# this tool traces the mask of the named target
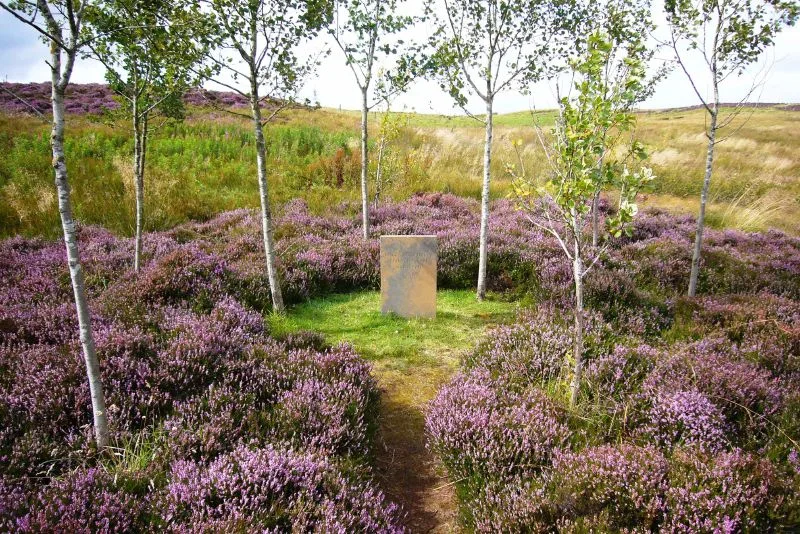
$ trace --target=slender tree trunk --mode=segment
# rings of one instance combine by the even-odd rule
[[[597,248],[599,241],[599,206],[600,194],[598,191],[594,196],[592,204],[592,246]]]
[[[96,352],[92,333],[90,316],[76,234],[76,226],[72,213],[69,187],[64,149],[64,125],[65,117],[64,96],[68,77],[61,81],[61,51],[55,44],[51,44],[52,98],[53,119],[51,141],[55,179],[59,210],[63,231],[72,288],[74,295],[79,327],[79,336],[86,367],[92,405],[94,429],[97,446],[101,449],[108,445],[109,434],[105,401],[102,385],[100,367]],[[52,32],[54,28],[47,28]]]
[[[144,157],[145,149],[144,144],[146,135],[143,121],[138,112],[138,99],[134,98],[133,107],[134,149],[134,178],[135,200],[135,231],[134,254],[134,271],[139,272],[141,261],[143,217],[143,207],[144,199],[143,195],[144,183]]]
[[[142,238],[144,227],[144,182],[146,170],[147,147],[149,131],[149,112],[144,115],[142,122],[142,134],[140,144],[141,149],[140,166],[140,188],[141,194],[139,220],[139,226],[138,230],[139,240],[139,247],[140,255],[143,249]]]
[[[715,101],[712,110],[710,128],[708,136],[707,156],[703,186],[701,191],[700,208],[697,221],[697,227],[693,252],[689,285],[688,292],[688,296],[693,297],[696,295],[699,274],[706,207],[713,166],[713,160],[716,136],[718,112],[718,107]]]
[[[573,270],[573,274],[575,289],[575,314],[574,351],[573,355],[574,363],[574,369],[570,395],[570,405],[574,406],[577,402],[583,366],[583,340],[584,318],[583,289],[583,267],[579,242],[580,238],[580,229],[577,229],[574,247]]]
[[[592,219],[592,246],[597,247],[599,243],[599,211],[600,191],[598,190],[593,197],[592,206],[592,211],[591,215]],[[602,172],[603,169],[604,157],[600,157],[599,167]],[[604,136],[603,148],[605,151],[605,134]]]
[[[258,87],[255,81],[257,77],[256,73],[251,73],[251,108],[256,139],[258,178],[261,207],[262,229],[268,276],[274,311],[281,314],[284,310],[284,306],[277,267],[272,226],[271,210],[269,200],[266,164],[266,147],[264,138],[258,91]]]
[[[490,172],[491,158],[491,150],[493,131],[493,97],[489,94],[486,100],[486,115],[483,182],[482,187],[481,214],[480,239],[479,268],[477,286],[477,296],[478,300],[484,300],[486,293],[486,286],[489,220],[489,198],[491,171]]]
[[[382,190],[383,173],[382,175],[384,154],[386,142],[386,135],[384,131],[381,137],[379,145],[376,166],[376,179],[374,201],[373,205],[375,209],[379,206],[379,202]]]
[[[363,237],[365,240],[369,238],[369,212],[368,189],[368,102],[367,97],[368,87],[366,84],[361,88],[362,94],[361,140],[361,184],[362,206],[362,221]]]

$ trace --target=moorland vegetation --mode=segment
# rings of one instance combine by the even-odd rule
[[[52,84],[2,84],[4,112],[0,113],[0,298],[0,530],[102,532],[394,532],[456,528],[485,532],[719,532],[792,531],[800,527],[800,249],[795,114],[791,107],[758,108],[743,101],[726,108],[719,88],[755,64],[782,29],[798,21],[800,6],[790,1],[664,2],[667,41],[653,39],[652,7],[646,0],[427,3],[421,13],[395,15],[404,3],[267,0],[152,1],[0,0],[0,8],[47,40]],[[372,311],[380,278],[378,235],[435,234],[439,241],[437,277],[443,304],[439,318],[406,320]],[[335,39],[362,95],[361,116],[298,103],[297,93],[321,58],[303,55],[301,45],[321,33]],[[392,98],[419,77],[434,80],[480,128],[457,119],[390,112]],[[494,116],[496,98],[564,73],[569,81],[556,111]],[[697,109],[636,113],[672,65],[682,71],[700,104]],[[104,65],[109,86],[70,84],[77,59],[86,55]],[[404,30],[427,21],[433,28],[426,42],[402,40]],[[466,111],[470,97],[480,97],[487,111],[480,117]],[[700,54],[708,69],[689,68],[685,53]],[[671,63],[655,67],[656,50],[672,51]],[[215,82],[233,93],[213,93],[195,87]],[[711,96],[697,89],[706,76]]]

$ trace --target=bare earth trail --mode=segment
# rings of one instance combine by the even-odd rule
[[[416,533],[457,531],[457,509],[453,486],[437,466],[435,456],[426,448],[424,413],[425,406],[435,395],[439,387],[444,384],[455,371],[458,363],[458,357],[454,354],[439,354],[441,365],[437,367],[415,367],[401,372],[391,369],[381,369],[377,365],[375,371],[382,390],[378,437],[376,447],[376,470],[380,484],[390,499],[401,505],[407,514],[407,526]]]
[[[457,370],[462,355],[471,349],[489,327],[512,320],[518,307],[514,303],[498,301],[476,302],[473,291],[439,291],[437,295],[437,317],[433,319],[406,319],[381,315],[378,292],[359,292],[313,300],[290,309],[285,317],[270,317],[272,328],[283,331],[312,330],[323,333],[330,343],[350,342],[363,357],[371,361],[381,390],[378,434],[375,446],[375,468],[379,484],[392,501],[401,505],[407,515],[407,527],[414,533],[445,533],[458,531],[458,514],[454,488],[426,447],[424,411],[426,405]]]

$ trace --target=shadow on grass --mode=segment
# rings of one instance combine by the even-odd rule
[[[393,395],[383,395],[380,414],[380,427],[376,449],[375,467],[378,480],[381,486],[391,500],[401,505],[406,513],[406,525],[413,532],[423,533],[432,531],[449,532],[455,528],[456,514],[452,489],[443,478],[437,475],[434,456],[425,447],[425,425],[423,413],[416,407],[394,399]]]

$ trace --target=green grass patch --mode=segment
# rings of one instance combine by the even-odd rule
[[[373,361],[382,362],[382,366],[400,370],[417,365],[437,366],[455,355],[471,348],[489,325],[511,321],[515,316],[519,305],[493,297],[479,303],[472,290],[442,290],[437,293],[437,317],[430,319],[406,319],[392,314],[383,315],[380,310],[380,293],[375,291],[368,291],[334,295],[312,300],[289,309],[284,316],[272,315],[269,319],[271,330],[278,335],[303,330],[313,330],[324,334],[329,343],[350,342],[359,353]]]

